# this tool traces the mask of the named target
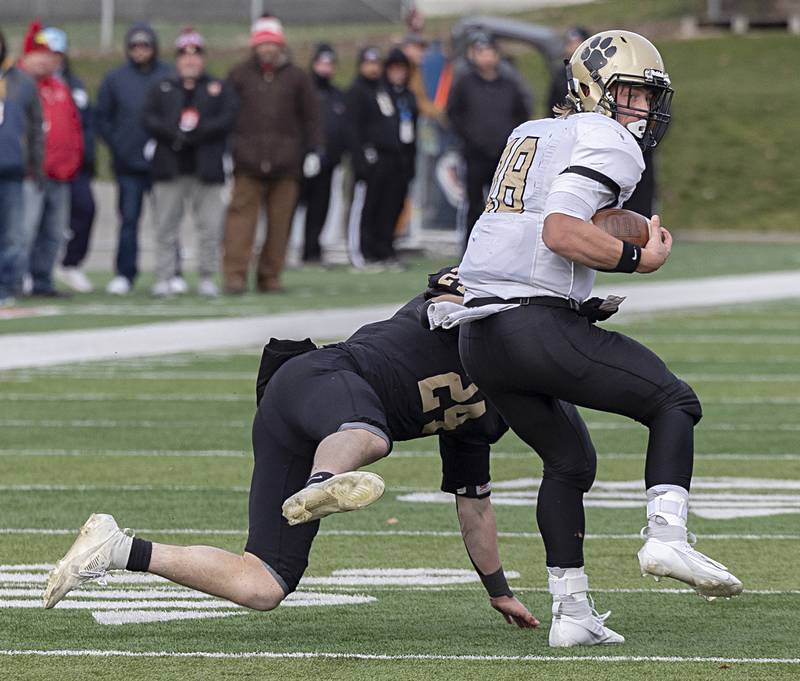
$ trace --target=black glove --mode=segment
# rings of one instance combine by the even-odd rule
[[[580,306],[578,312],[581,316],[585,317],[592,323],[606,320],[618,311],[618,307],[610,307],[606,309],[600,309],[600,306],[604,303],[604,299],[597,297],[593,297],[583,302]]]

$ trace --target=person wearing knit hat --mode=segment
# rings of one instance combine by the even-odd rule
[[[120,225],[114,275],[105,290],[113,295],[125,295],[129,293],[138,274],[138,242],[139,224],[144,198],[151,188],[147,151],[151,148],[150,139],[142,124],[141,117],[144,101],[149,90],[171,74],[171,69],[158,58],[158,41],[155,31],[148,23],[138,22],[131,25],[127,31],[124,40],[126,63],[106,74],[100,86],[96,108],[97,130],[111,152],[114,173],[118,187]],[[180,278],[175,281],[175,290],[186,290],[186,283]]]
[[[15,297],[19,294],[23,276],[28,266],[28,239],[23,227],[24,204],[23,199],[23,181],[26,176],[42,183],[43,131],[41,107],[35,83],[22,69],[15,65],[8,52],[5,38],[0,30],[0,308],[15,306]]]
[[[323,140],[319,100],[308,73],[291,62],[281,22],[272,15],[264,15],[253,24],[250,37],[251,55],[230,71],[229,78],[240,104],[233,132],[234,188],[225,223],[223,268],[225,291],[232,294],[242,293],[248,289],[248,275],[260,206],[265,199],[268,225],[267,238],[258,257],[256,285],[258,291],[268,293],[282,290],[282,278],[292,220],[299,196],[301,178],[318,174]]]
[[[45,133],[44,182],[29,180],[23,186],[24,208],[23,226],[28,243],[28,257],[27,270],[32,282],[31,294],[49,297],[64,295],[55,289],[53,282],[53,269],[69,224],[70,181],[79,173],[83,156],[83,137],[78,109],[64,80],[55,75],[60,62],[40,22],[33,21],[25,37],[20,67],[35,79],[39,96]],[[63,47],[59,42],[55,47]]]
[[[311,65],[311,76],[319,99],[324,131],[325,147],[321,156],[320,171],[316,176],[304,177],[301,192],[301,202],[306,205],[304,239],[302,259],[305,264],[322,264],[323,256],[319,239],[326,221],[330,202],[333,172],[340,162],[346,148],[347,130],[346,108],[344,94],[331,82],[336,70],[337,56],[333,47],[327,43],[319,43],[314,49]]]
[[[163,80],[147,94],[142,113],[144,126],[154,139],[150,167],[153,184],[155,237],[156,243],[155,282],[151,293],[156,297],[168,297],[182,292],[174,289],[173,282],[177,275],[175,253],[179,246],[179,231],[186,205],[190,207],[197,232],[197,255],[199,275],[198,294],[204,297],[216,297],[219,291],[214,279],[219,267],[219,246],[224,215],[223,190],[227,141],[236,116],[236,98],[229,84],[208,74],[205,69],[205,42],[202,36],[192,28],[185,28],[176,41],[175,75]]]

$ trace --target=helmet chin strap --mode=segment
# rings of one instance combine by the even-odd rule
[[[640,120],[633,121],[629,123],[625,126],[628,130],[632,134],[639,139],[643,139],[647,126],[647,119],[638,119]]]

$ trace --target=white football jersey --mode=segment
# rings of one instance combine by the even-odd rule
[[[537,296],[553,296],[583,301],[590,296],[596,272],[590,268],[562,257],[549,249],[542,240],[544,218],[558,211],[587,221],[601,208],[619,207],[630,197],[644,170],[642,153],[635,138],[619,123],[598,113],[582,113],[559,119],[545,119],[526,122],[512,132],[497,167],[485,210],[473,228],[465,255],[459,267],[459,277],[466,288],[466,299],[489,297],[511,298]]]

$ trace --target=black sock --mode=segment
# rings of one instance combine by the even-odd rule
[[[311,476],[307,481],[305,485],[307,487],[311,484],[320,483],[331,478],[335,474],[325,471],[320,471]]]
[[[149,568],[152,550],[152,542],[135,537],[133,539],[130,553],[126,567],[127,570],[132,571],[146,572]]]

